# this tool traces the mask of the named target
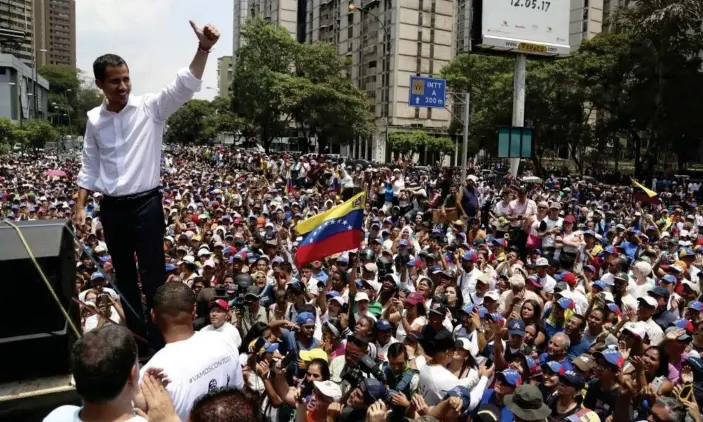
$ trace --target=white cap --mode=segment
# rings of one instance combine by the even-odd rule
[[[216,266],[214,261],[209,259],[205,261],[204,266],[205,267],[215,268]]]
[[[658,307],[658,303],[656,299],[654,297],[647,295],[643,296],[639,296],[638,301],[641,300],[643,301],[650,306],[656,308]]]
[[[628,322],[624,325],[623,330],[626,330],[630,332],[636,336],[641,339],[643,339],[646,334],[646,332],[645,328],[641,325],[637,323],[632,322]]]
[[[95,253],[100,253],[105,252],[106,248],[101,245],[98,245],[94,250]]]
[[[208,249],[203,248],[198,251],[198,257],[204,256],[208,256],[212,254],[211,253]]]
[[[368,301],[370,300],[368,295],[364,292],[357,292],[355,296],[355,302],[359,302],[364,300]]]
[[[689,233],[687,230],[681,230],[679,234],[679,237],[683,238],[684,237],[689,237],[690,234]]]
[[[336,301],[340,306],[344,306],[345,302],[344,298],[340,296],[339,296],[329,299],[332,301]],[[358,297],[358,294],[357,295]]]
[[[195,262],[195,260],[193,256],[191,255],[186,255],[185,257],[184,255],[182,262],[185,263],[194,264]]]
[[[321,394],[330,399],[334,402],[338,402],[342,399],[342,394],[341,390],[339,386],[333,382],[328,380],[329,381],[313,381],[315,387]]]
[[[536,260],[535,265],[536,266],[538,267],[543,266],[549,266],[549,261],[545,258],[540,258]]]
[[[491,291],[487,291],[484,295],[484,299],[486,298],[490,298],[494,300],[495,301],[499,301],[500,297],[500,294],[495,290],[489,290]]]
[[[608,303],[614,302],[614,297],[612,293],[608,291],[602,291],[601,294],[605,302]]]

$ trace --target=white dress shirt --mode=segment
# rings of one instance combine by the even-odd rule
[[[179,71],[175,80],[166,86],[160,93],[141,96],[130,95],[126,107],[117,113],[108,111],[104,103],[88,112],[84,142],[82,167],[77,177],[77,183],[80,187],[112,196],[124,196],[148,191],[160,186],[160,160],[164,129],[167,118],[193,97],[194,93],[200,90],[202,82],[193,75],[188,68]]]

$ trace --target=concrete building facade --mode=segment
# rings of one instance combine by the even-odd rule
[[[242,33],[242,29],[248,19],[249,13],[249,0],[234,0],[233,23],[233,46],[232,57],[236,60],[237,53],[243,42]]]
[[[572,51],[578,48],[583,41],[591,39],[602,32],[604,29],[604,2],[609,0],[571,0],[570,29],[569,40]]]
[[[49,65],[56,65],[76,67],[76,19],[75,0],[35,0],[33,13],[34,19],[34,43],[37,54],[37,61],[38,67]]]
[[[218,68],[217,72],[218,78],[218,95],[224,97],[231,98],[232,94],[233,66],[233,56],[223,56],[218,58]]]
[[[0,53],[12,54],[19,58],[22,62],[31,67],[33,62],[33,57],[32,36],[34,28],[33,21],[33,4],[32,0],[0,0]]]
[[[17,122],[24,121],[34,117],[39,118],[46,118],[48,114],[48,100],[49,82],[40,76],[37,76],[36,89],[33,85],[33,70],[17,57],[9,54],[0,54],[0,117],[5,117]],[[37,109],[35,113],[34,109],[33,91],[36,91],[37,99]]]

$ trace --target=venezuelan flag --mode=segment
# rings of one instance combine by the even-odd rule
[[[314,216],[300,223],[296,227],[297,232],[305,237],[298,247],[295,260],[298,266],[330,256],[336,253],[358,248],[362,238],[362,231],[366,193],[362,192],[356,195],[349,200],[323,213]]]

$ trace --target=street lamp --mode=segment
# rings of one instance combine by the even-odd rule
[[[356,5],[350,0],[348,8],[351,12],[357,11],[367,13],[373,17],[383,30],[385,39],[383,45],[383,59],[384,67],[382,77],[382,84],[385,74],[385,84],[384,88],[385,94],[385,100],[386,108],[384,125],[385,127],[385,144],[386,146],[388,141],[389,123],[390,99],[390,75],[389,71],[390,59],[390,51],[391,47],[390,43],[391,39],[389,29],[381,20],[378,15],[370,12],[367,8]],[[361,46],[362,41],[360,38],[360,56],[359,61],[361,66],[362,59]],[[384,157],[379,157],[381,162],[385,161],[385,146],[383,147]],[[361,70],[358,77],[361,79]]]

